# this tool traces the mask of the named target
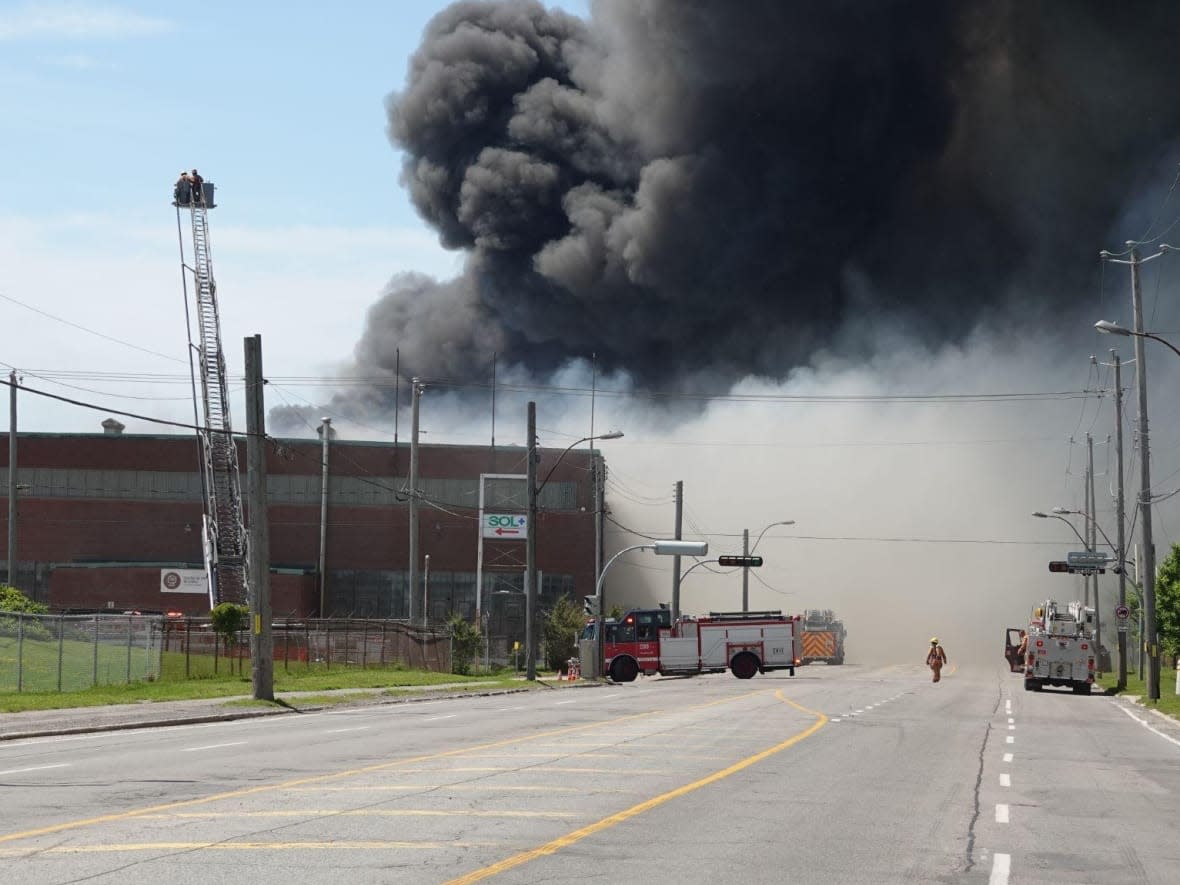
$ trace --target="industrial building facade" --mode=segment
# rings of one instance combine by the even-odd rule
[[[17,434],[14,575],[7,575],[9,513],[4,513],[0,578],[56,611],[134,611],[207,615],[210,606],[203,574],[201,445],[195,436],[107,434]],[[319,440],[278,440],[266,447],[272,608],[275,617],[405,618],[409,616],[410,445],[330,440],[326,448]],[[526,448],[422,444],[418,450],[418,575],[415,608],[437,623],[457,614],[473,619],[478,605],[491,630],[523,617],[524,534],[497,534],[487,528],[488,516],[527,513]],[[593,593],[601,527],[603,463],[597,450],[538,449],[538,478],[551,474],[539,493],[536,533],[540,609],[566,594],[576,599]],[[10,475],[7,451],[0,451],[0,487],[7,491]],[[244,440],[238,439],[240,465],[246,465]]]

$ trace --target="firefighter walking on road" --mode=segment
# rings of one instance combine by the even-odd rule
[[[947,656],[938,639],[935,637],[930,640],[931,647],[926,660],[926,664],[933,672],[932,682],[938,683],[941,678],[941,670],[947,661]]]

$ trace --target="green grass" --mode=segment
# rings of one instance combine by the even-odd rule
[[[1173,717],[1180,719],[1180,697],[1176,693],[1175,672],[1166,667],[1160,667],[1160,697],[1158,701],[1148,700],[1145,681],[1137,676],[1134,669],[1128,668],[1127,688],[1119,694],[1138,696],[1144,706]],[[1097,679],[1097,684],[1113,693],[1117,684],[1117,674],[1105,674]]]
[[[248,666],[246,674],[187,680],[168,679],[124,685],[103,685],[76,691],[0,692],[0,712],[57,709],[118,704],[244,696],[253,693]],[[314,668],[283,673],[278,668],[273,676],[276,696],[292,692],[328,692],[340,689],[372,689],[389,694],[395,691],[408,695],[420,695],[431,686],[458,685],[456,689],[438,689],[446,692],[482,690],[510,687],[523,688],[525,684],[509,675],[469,676],[394,668],[368,669],[334,667],[330,670]],[[301,703],[308,703],[307,698],[300,698]]]

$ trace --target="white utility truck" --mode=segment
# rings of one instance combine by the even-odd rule
[[[1074,601],[1062,610],[1054,600],[1048,600],[1033,609],[1027,633],[1028,643],[1024,663],[1025,690],[1040,691],[1045,685],[1069,687],[1077,694],[1090,694],[1095,676],[1096,644],[1093,636],[1094,610]]]

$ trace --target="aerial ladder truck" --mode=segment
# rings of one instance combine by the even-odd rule
[[[207,214],[215,206],[212,182],[195,183],[183,176],[174,191],[189,347],[190,370],[193,377],[194,412],[200,444],[204,506],[203,547],[211,607],[224,602],[248,604],[248,565],[237,447],[232,432],[225,361],[221,343],[220,325]],[[191,233],[191,263],[186,260],[184,222],[186,214]],[[203,416],[197,417],[197,382],[199,378]],[[196,337],[194,341],[193,313],[196,317]],[[190,279],[193,291],[191,303],[189,291]]]

